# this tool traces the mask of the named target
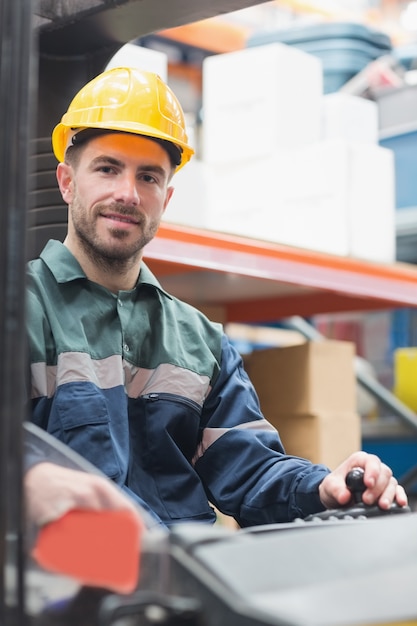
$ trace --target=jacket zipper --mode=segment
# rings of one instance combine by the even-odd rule
[[[146,400],[151,402],[155,402],[159,400],[166,400],[187,406],[195,411],[200,412],[201,408],[198,403],[188,398],[178,395],[170,393],[162,392],[164,393],[151,393],[143,395],[142,398]]]

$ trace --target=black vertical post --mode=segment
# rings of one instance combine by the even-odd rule
[[[24,408],[26,367],[25,332],[24,326],[25,310],[24,268],[26,255],[26,224],[28,205],[29,150],[31,135],[32,107],[35,100],[34,94],[37,83],[37,57],[34,53],[32,20],[33,16],[31,0],[0,0],[0,248],[0,597],[0,622],[1,626],[22,625],[25,620],[24,591],[22,479],[22,422],[25,418]]]

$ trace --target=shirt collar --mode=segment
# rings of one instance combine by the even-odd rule
[[[136,287],[137,289],[142,285],[148,285],[156,289],[163,294],[168,298],[172,300],[172,296],[168,292],[164,290],[155,276],[144,262],[142,260],[141,267],[139,277]]]
[[[82,278],[86,279],[86,276],[84,272],[76,259],[68,249],[67,247],[57,240],[49,240],[40,255],[40,257],[46,265],[58,283],[65,283]]]
[[[46,265],[58,283],[65,283],[81,279],[87,280],[87,277],[76,259],[66,246],[59,241],[55,240],[50,239],[39,256]],[[135,289],[139,289],[141,285],[147,285],[152,287],[160,292],[170,299],[172,299],[171,295],[163,289],[158,280],[144,262],[142,262],[138,281]]]

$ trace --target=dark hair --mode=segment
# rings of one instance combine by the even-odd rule
[[[121,133],[126,134],[130,134],[122,131],[107,129],[88,128],[81,130],[77,133],[73,135],[71,144],[67,149],[65,156],[66,163],[76,166],[78,161],[78,156],[80,152],[77,148],[83,145],[92,138],[105,134]],[[161,145],[168,154],[173,169],[176,169],[181,162],[182,149],[175,144],[169,141],[151,136],[145,135],[140,135]]]

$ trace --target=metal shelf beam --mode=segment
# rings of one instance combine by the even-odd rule
[[[149,264],[160,276],[165,287],[177,296],[196,304],[215,304],[226,306],[228,321],[254,321],[278,319],[290,315],[311,315],[319,313],[353,310],[363,311],[411,306],[417,306],[417,267],[402,263],[385,265],[347,257],[339,257],[247,238],[196,229],[166,223],[161,226],[157,237],[147,247],[145,257]]]

